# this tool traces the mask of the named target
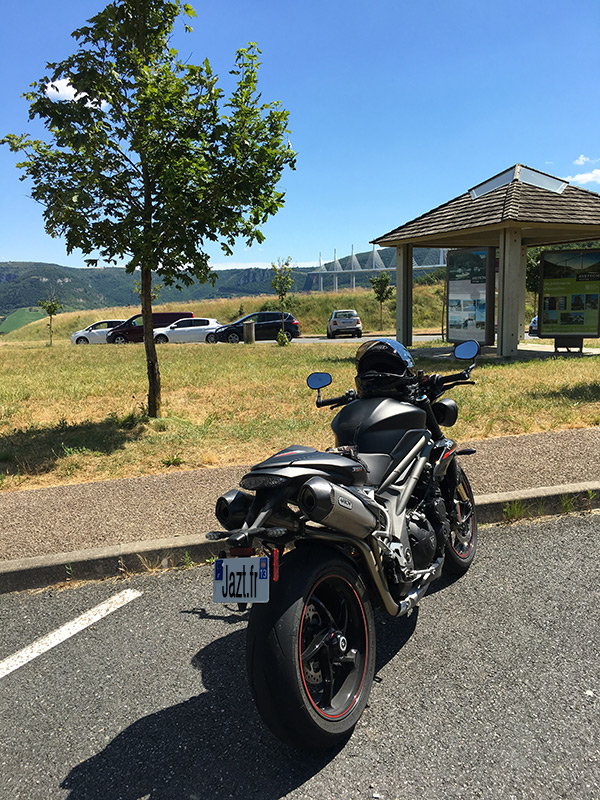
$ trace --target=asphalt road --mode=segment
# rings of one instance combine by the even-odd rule
[[[179,800],[236,798],[333,800],[379,798],[383,800],[493,798],[497,800],[563,798],[582,800],[600,797],[600,602],[600,571],[596,557],[598,514],[485,528],[476,561],[466,577],[427,596],[410,619],[377,618],[377,678],[368,707],[348,745],[337,754],[302,755],[276,741],[263,727],[249,698],[244,671],[244,616],[212,603],[208,567],[136,577],[129,581],[86,584],[63,591],[51,590],[0,596],[0,661],[126,588],[142,592],[126,605],[0,679],[0,797],[4,800]]]

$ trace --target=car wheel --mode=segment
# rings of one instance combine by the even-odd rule
[[[234,332],[230,332],[227,336],[227,340],[229,343],[236,344],[240,342],[240,338],[238,334]]]
[[[127,339],[124,335],[116,335],[114,339],[114,343],[117,344],[126,344],[128,340]]]
[[[205,340],[208,343],[213,344],[217,342],[216,337],[214,333],[208,333]]]
[[[293,337],[290,331],[285,331],[284,333],[286,338],[289,341],[287,342],[291,342]]]
[[[161,344],[168,343],[168,339],[166,335],[160,334],[155,337],[155,341],[157,344]]]
[[[76,339],[76,344],[80,345],[89,344],[89,340],[85,337],[81,336]]]
[[[332,338],[332,334],[328,329],[327,334],[327,338],[330,339]]]

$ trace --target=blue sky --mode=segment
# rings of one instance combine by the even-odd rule
[[[184,34],[179,23],[174,43],[184,57],[195,64],[208,57],[214,70],[225,79],[237,48],[255,40],[263,52],[260,83],[265,101],[279,99],[290,112],[291,143],[298,155],[296,172],[286,172],[281,185],[286,193],[286,206],[263,228],[267,241],[249,250],[242,243],[229,260],[216,247],[209,250],[214,266],[264,266],[288,256],[301,266],[331,260],[335,248],[339,257],[369,249],[370,240],[458,195],[518,161],[600,193],[600,3],[596,0],[504,0],[494,3],[477,0],[306,0],[300,3],[271,0],[191,0],[198,14],[192,34]],[[69,33],[104,6],[103,0],[32,0],[4,4],[0,34],[0,133],[40,132],[28,122],[28,103],[20,97],[31,82],[45,74],[45,62],[61,60],[76,48]],[[27,184],[18,180],[17,158],[6,147],[0,148],[0,261],[44,261],[82,267],[82,253],[67,255],[63,242],[45,235],[41,207],[28,197]]]

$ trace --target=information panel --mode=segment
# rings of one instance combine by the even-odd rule
[[[540,284],[540,305],[538,317],[539,337],[598,337],[600,333],[599,299],[600,291],[600,250],[567,250],[542,252]]]
[[[488,249],[480,250],[450,250],[447,255],[447,338],[450,343],[473,339],[483,344],[492,344],[494,335],[493,331],[494,311],[493,303],[494,293],[494,267],[491,263],[490,253]]]

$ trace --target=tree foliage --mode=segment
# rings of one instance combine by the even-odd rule
[[[43,205],[46,232],[64,238],[69,253],[78,248],[94,263],[99,256],[108,263],[125,263],[129,273],[139,268],[149,384],[149,413],[160,415],[160,377],[151,327],[151,297],[152,271],[168,286],[212,279],[206,246],[216,241],[228,256],[239,238],[248,245],[265,240],[260,228],[283,204],[284,194],[276,188],[285,167],[294,167],[295,157],[287,138],[287,113],[279,102],[263,103],[258,88],[259,50],[255,43],[238,50],[232,71],[236,86],[226,98],[207,59],[200,65],[185,64],[169,43],[176,18],[196,16],[192,7],[178,0],[115,0],[72,34],[78,45],[76,52],[62,62],[47,64],[48,73],[33,84],[27,95],[31,118],[40,118],[47,129],[49,141],[8,134],[2,141],[26,156],[18,165],[32,184],[32,197]],[[63,98],[65,86],[72,96]]]

